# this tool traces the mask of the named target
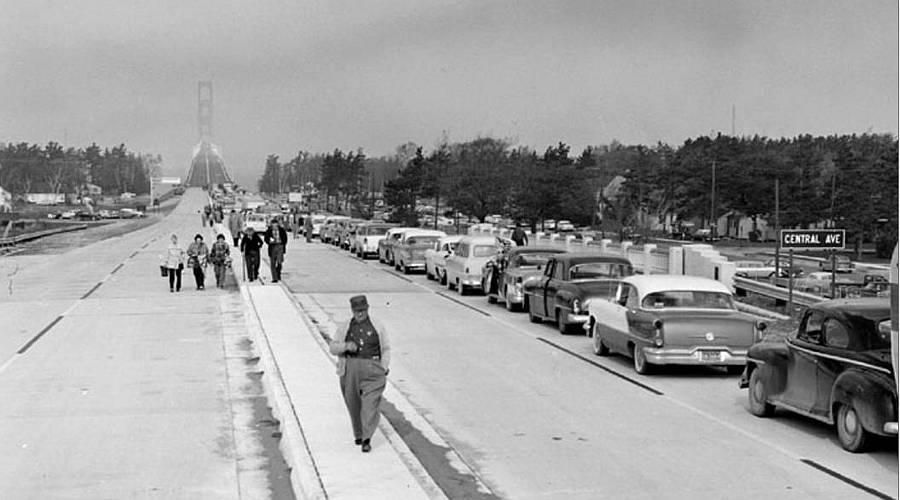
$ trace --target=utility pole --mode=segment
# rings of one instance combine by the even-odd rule
[[[781,246],[780,231],[780,218],[779,179],[775,178],[775,217],[776,239],[775,268],[775,274],[776,280],[780,275],[780,250]]]
[[[711,237],[714,238],[717,236],[717,226],[715,214],[716,198],[716,162],[715,159],[712,163],[712,178],[711,187],[710,210],[710,221]]]
[[[731,133],[732,137],[735,137],[735,115],[736,113],[735,106],[733,103],[732,108],[732,128]]]

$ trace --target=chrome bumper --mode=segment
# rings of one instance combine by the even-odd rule
[[[898,434],[898,430],[900,430],[900,425],[898,425],[898,422],[886,422],[883,426],[883,432],[887,434],[896,435]]]
[[[664,348],[643,347],[646,359],[652,364],[663,365],[671,364],[676,365],[714,366],[729,365],[745,365],[747,359],[746,350],[735,351],[724,349],[720,350],[714,349],[670,349]],[[719,355],[714,359],[703,357],[703,351],[711,352],[714,351]]]

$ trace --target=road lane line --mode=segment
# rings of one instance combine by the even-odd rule
[[[488,317],[492,317],[491,314],[476,307],[441,292],[433,292],[436,294],[455,303],[456,303],[481,314]]]
[[[866,492],[878,498],[886,500],[894,500],[894,497],[891,496],[875,489],[864,485],[840,473],[809,459],[802,458],[800,461],[818,470],[834,477],[856,488]]]
[[[537,340],[545,343],[570,355],[599,368],[619,378],[659,396],[664,396],[664,393],[656,389],[634,379],[618,372],[599,363],[545,338],[541,337],[537,337]]]
[[[124,262],[122,263],[121,263],[115,268],[111,271],[110,275],[114,274],[118,271],[124,266]]]
[[[100,287],[103,283],[104,280],[99,282],[92,288],[79,299],[80,300],[84,300]]]
[[[16,353],[20,355],[23,354],[35,343],[45,334],[58,323],[63,319],[62,314],[55,319],[35,336],[30,340],[21,348]]]

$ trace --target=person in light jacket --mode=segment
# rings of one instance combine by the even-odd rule
[[[186,255],[185,250],[179,246],[177,236],[173,233],[170,239],[171,241],[167,249],[164,265],[167,269],[168,279],[169,277],[170,292],[180,292],[181,288],[181,283],[182,271],[184,267]]]
[[[228,224],[229,230],[232,236],[234,247],[238,247],[240,237],[244,229],[244,222],[241,214],[232,209],[229,217]]]
[[[361,451],[365,453],[371,450],[370,440],[377,427],[380,416],[380,405],[385,386],[391,358],[391,349],[387,330],[383,324],[369,316],[367,299],[363,294],[350,298],[353,317],[339,325],[334,337],[329,343],[330,352],[338,356],[337,372],[343,397],[349,413],[356,445],[361,445]]]

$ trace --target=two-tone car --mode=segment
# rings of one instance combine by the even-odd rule
[[[831,299],[814,304],[805,311],[797,330],[780,339],[769,339],[753,346],[748,352],[745,372],[739,386],[748,389],[749,412],[760,417],[772,417],[778,408],[809,417],[835,427],[838,440],[843,448],[852,452],[864,452],[877,436],[896,436],[898,432],[898,406],[897,387],[891,360],[891,301],[886,298]]]
[[[404,274],[408,274],[412,271],[425,270],[425,252],[430,248],[441,238],[447,235],[442,231],[419,229],[405,231],[393,249],[395,268],[402,271]]]
[[[452,254],[463,235],[449,235],[439,239],[433,246],[425,251],[425,269],[426,277],[431,280],[437,280],[441,285],[446,285],[446,274],[445,265],[446,261]]]
[[[313,214],[306,216],[311,218],[311,226],[312,226],[310,238],[321,238],[321,233],[322,227],[327,219],[327,214]],[[303,230],[305,236],[305,224]]]
[[[604,300],[613,295],[621,279],[634,274],[633,268],[629,260],[621,256],[596,253],[563,253],[549,257],[541,277],[524,284],[525,305],[531,321],[537,323],[547,320],[554,321],[560,332],[565,334],[580,328],[588,321],[588,309],[592,303]]]
[[[385,237],[388,230],[397,226],[393,224],[369,221],[371,222],[361,223],[357,228],[352,241],[350,251],[360,258],[365,260],[369,255],[378,254],[378,243]]]
[[[339,222],[349,220],[350,216],[333,215],[329,215],[321,226],[320,237],[321,241],[325,243],[333,243],[336,237],[337,226]]]
[[[488,298],[489,303],[503,302],[508,310],[513,311],[521,309],[525,301],[524,286],[532,280],[540,278],[549,258],[553,255],[564,253],[563,249],[547,247],[514,247],[499,254],[485,265],[482,274],[482,285]]]
[[[589,307],[588,333],[593,339],[593,352],[601,356],[616,353],[631,357],[635,372],[646,375],[659,365],[693,365],[725,367],[730,374],[740,374],[746,362],[748,349],[761,339],[766,324],[737,309],[732,293],[724,284],[709,278],[681,275],[636,275],[621,280],[612,299],[592,302]]]
[[[395,227],[388,230],[384,237],[378,243],[378,254],[379,262],[388,264],[392,266],[395,264],[393,253],[393,249],[395,245],[402,237],[404,232],[416,228],[408,227]]]
[[[477,236],[469,235],[460,239],[452,255],[445,262],[446,282],[448,288],[457,290],[460,295],[465,295],[467,291],[474,289],[482,291],[482,269],[486,262],[497,254],[498,242],[497,238],[492,236]]]

